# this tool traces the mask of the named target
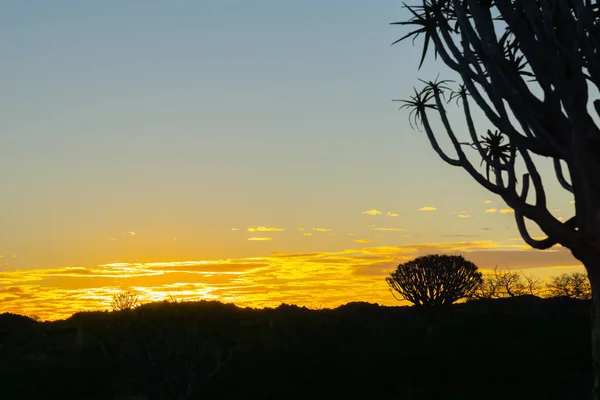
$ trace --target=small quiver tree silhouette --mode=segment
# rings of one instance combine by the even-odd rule
[[[585,273],[577,272],[572,273],[564,273],[558,276],[552,277],[551,281],[547,284],[547,295],[550,297],[564,297],[581,300],[590,300],[592,296],[591,286],[588,278]]]
[[[462,256],[440,255],[426,255],[399,265],[385,280],[391,288],[392,294],[397,298],[394,291],[400,295],[402,300],[406,300],[421,308],[435,308],[450,305],[461,299],[470,297],[475,290],[482,281],[482,275],[475,264],[467,260]]]
[[[437,255],[433,254],[420,257],[399,265],[386,279],[392,294],[397,300],[406,300],[412,303],[417,307],[424,310],[428,319],[428,333],[432,333],[433,328],[440,310],[451,305],[461,299],[470,297],[482,281],[482,275],[475,264],[461,256],[443,255]],[[399,294],[400,298],[396,297],[395,292]]]

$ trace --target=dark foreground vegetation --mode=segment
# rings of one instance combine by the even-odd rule
[[[455,305],[439,319],[434,330],[426,329],[427,322],[414,307],[385,307],[367,303],[351,303],[333,310],[313,310],[286,305],[273,309],[244,309],[216,302],[168,302],[152,303],[124,311],[79,313],[66,320],[43,322],[12,314],[0,314],[0,398],[7,400],[42,399],[94,400],[119,399],[350,399],[587,399],[591,385],[590,336],[589,332],[590,302],[565,298],[541,299],[531,295],[512,298],[474,301]]]

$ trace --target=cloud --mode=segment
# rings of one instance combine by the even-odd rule
[[[372,230],[381,231],[404,231],[404,229],[402,228],[376,228],[374,227],[370,229]]]
[[[526,246],[514,243],[506,244],[487,240],[454,242],[422,243],[399,246],[356,246],[342,251],[284,254],[278,253],[263,257],[197,261],[140,263],[115,263],[92,267],[15,270],[0,272],[0,302],[4,312],[39,315],[43,319],[65,318],[79,311],[108,309],[112,295],[123,290],[136,291],[143,302],[162,300],[171,294],[177,298],[190,300],[213,299],[243,307],[275,307],[282,303],[303,305],[322,304],[326,307],[335,307],[351,301],[365,301],[387,305],[404,305],[393,298],[383,278],[399,264],[423,255],[435,253],[460,254],[483,269],[490,269],[497,265],[502,268],[538,268],[542,270],[554,267],[569,268],[582,268],[581,264],[573,258],[569,250],[559,247],[543,251],[525,250]],[[557,270],[551,274],[556,275],[563,271]]]
[[[489,208],[491,209],[486,209],[485,212],[488,213],[496,213],[498,210],[495,208]]]
[[[240,231],[240,228],[233,228],[230,230],[235,231]]]
[[[575,202],[576,201],[573,200],[569,201],[569,204],[575,204]]]
[[[349,233],[346,235],[350,236],[354,236],[357,234],[353,233]]]
[[[515,237],[507,239],[510,241],[520,241],[524,242],[524,239],[521,237]],[[533,236],[531,237],[535,240],[543,240],[547,238],[547,236]]]
[[[436,209],[438,208],[429,206],[425,206],[420,208],[417,210],[422,211],[433,211],[438,210]]]
[[[259,226],[255,228],[253,227],[247,228],[248,232],[274,232],[272,231],[278,232],[285,231],[285,229],[283,228],[276,228]]]
[[[314,234],[310,233],[304,233],[303,236],[311,236]]]
[[[463,218],[470,218],[471,215],[470,215],[468,211],[461,211],[459,212],[451,212],[451,214],[454,214],[458,216],[456,217]]]
[[[361,212],[361,214],[365,215],[369,215],[374,216],[382,214],[382,212],[378,210],[374,209],[370,209],[372,210],[369,210]]]
[[[490,200],[486,200],[485,199],[484,204],[490,204],[493,202]]]
[[[399,214],[391,212],[388,211],[386,214],[387,216],[392,217],[398,217],[399,215]]]
[[[313,231],[322,232],[328,232],[332,230],[333,229],[327,228],[312,228]]]
[[[273,239],[269,237],[268,237],[251,237],[247,239],[250,241],[269,241]]]
[[[514,213],[514,210],[512,209],[500,209],[499,212],[503,214],[512,213]]]
[[[353,241],[356,243],[369,243],[372,241],[368,239],[358,239]]]

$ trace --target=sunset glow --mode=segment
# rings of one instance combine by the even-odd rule
[[[136,293],[143,302],[164,300],[170,296],[180,300],[216,300],[234,303],[239,306],[272,307],[285,303],[317,308],[335,307],[351,301],[366,301],[389,305],[398,304],[383,281],[397,264],[422,255],[439,252],[463,254],[480,265],[485,270],[496,266],[496,260],[504,260],[516,270],[524,270],[544,279],[564,271],[583,270],[574,262],[570,262],[570,254],[563,248],[541,255],[538,251],[526,250],[524,245],[504,245],[486,240],[470,242],[435,243],[400,246],[363,247],[334,252],[319,252],[290,254],[273,252],[269,256],[207,261],[132,263],[112,263],[91,268],[75,267],[7,271],[0,274],[0,300],[5,311],[35,315],[45,319],[65,318],[78,311],[109,309],[110,300],[115,293],[126,290]]]

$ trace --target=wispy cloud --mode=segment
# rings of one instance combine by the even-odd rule
[[[443,234],[442,237],[450,237],[459,238],[457,237],[464,238],[468,238],[481,237],[481,235],[472,234],[474,235],[468,234]]]
[[[250,241],[269,241],[273,239],[269,237],[268,237],[251,237],[247,239]]]
[[[498,210],[495,208],[489,208],[491,209],[486,209],[485,212],[488,213],[496,213]]]
[[[420,208],[417,210],[422,211],[434,211],[438,209],[435,207],[429,206],[425,206]]]
[[[240,228],[233,228],[230,230],[235,231],[240,231]]]
[[[386,228],[382,227],[378,228],[376,227],[372,227],[374,228],[370,228],[371,230],[380,231],[404,231],[404,229],[402,228]]]
[[[312,228],[313,231],[322,232],[328,232],[332,230],[331,228]]]
[[[369,243],[372,241],[368,239],[358,239],[353,241],[356,243]]]
[[[575,204],[575,202],[576,201],[573,200],[569,201],[569,204]]]
[[[303,236],[311,236],[314,234],[310,233],[303,233]]]
[[[492,200],[486,200],[482,203],[487,204],[491,204],[492,202]]]
[[[500,209],[499,212],[503,214],[514,213],[514,210],[512,209]]]
[[[283,228],[266,227],[262,226],[259,226],[255,228],[253,227],[247,228],[248,232],[278,232],[285,231],[285,229]]]
[[[468,211],[462,211],[458,212],[452,212],[450,213],[458,216],[456,217],[463,218],[470,218],[471,215],[470,215]]]
[[[370,209],[372,210],[369,210],[361,212],[361,214],[365,215],[369,215],[374,216],[382,214],[382,212],[378,210],[374,209]]]
[[[397,217],[400,215],[397,213],[389,212],[389,210],[386,214],[386,216],[391,217]]]

